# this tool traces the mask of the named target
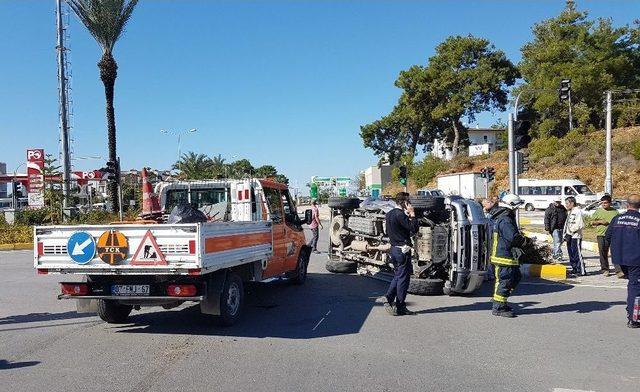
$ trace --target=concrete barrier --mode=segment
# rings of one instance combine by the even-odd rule
[[[533,264],[522,264],[520,267],[523,277],[536,278],[540,278],[554,280],[562,280],[566,279],[567,275],[567,266],[560,264],[547,264],[543,265]]]

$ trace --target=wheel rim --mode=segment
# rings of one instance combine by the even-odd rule
[[[240,292],[239,288],[236,283],[232,283],[229,288],[228,293],[227,303],[228,313],[233,316],[237,313],[240,305]]]

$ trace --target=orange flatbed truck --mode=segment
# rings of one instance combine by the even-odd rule
[[[188,203],[195,209],[220,212],[209,216],[207,222],[170,224],[145,221],[120,223],[106,225],[42,226],[34,228],[34,266],[39,274],[82,275],[83,281],[60,282],[61,292],[58,299],[77,299],[78,312],[96,312],[107,323],[124,323],[132,310],[147,306],[161,306],[168,310],[187,302],[199,303],[201,312],[214,318],[224,325],[234,324],[241,316],[244,300],[244,283],[265,281],[281,277],[289,278],[293,284],[305,283],[311,250],[306,244],[302,224],[287,186],[270,180],[247,179],[243,180],[218,180],[191,182],[169,182],[156,185],[157,194],[145,195],[145,201],[152,196],[157,201],[159,221],[165,220],[176,200]]]

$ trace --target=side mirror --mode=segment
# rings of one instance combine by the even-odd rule
[[[307,224],[311,224],[312,220],[312,210],[310,209],[306,209],[305,212],[305,218],[303,223],[309,225]]]

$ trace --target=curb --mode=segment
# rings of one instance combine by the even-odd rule
[[[552,239],[551,235],[545,233],[541,233],[526,231],[522,231],[526,236],[538,240],[549,243],[553,243],[553,239]],[[586,250],[593,252],[598,253],[598,246],[596,242],[588,241],[582,241],[581,245],[581,249]]]
[[[567,267],[563,265],[559,264],[547,264],[543,265],[533,264],[521,264],[520,267],[523,277],[536,278],[540,278],[556,280],[562,280],[566,279],[567,275]]]
[[[31,243],[17,243],[13,244],[0,244],[0,251],[17,250],[32,250],[33,248],[33,244]]]
[[[519,223],[522,225],[544,225],[544,220],[542,219],[537,219],[525,218],[523,217],[519,219]]]

